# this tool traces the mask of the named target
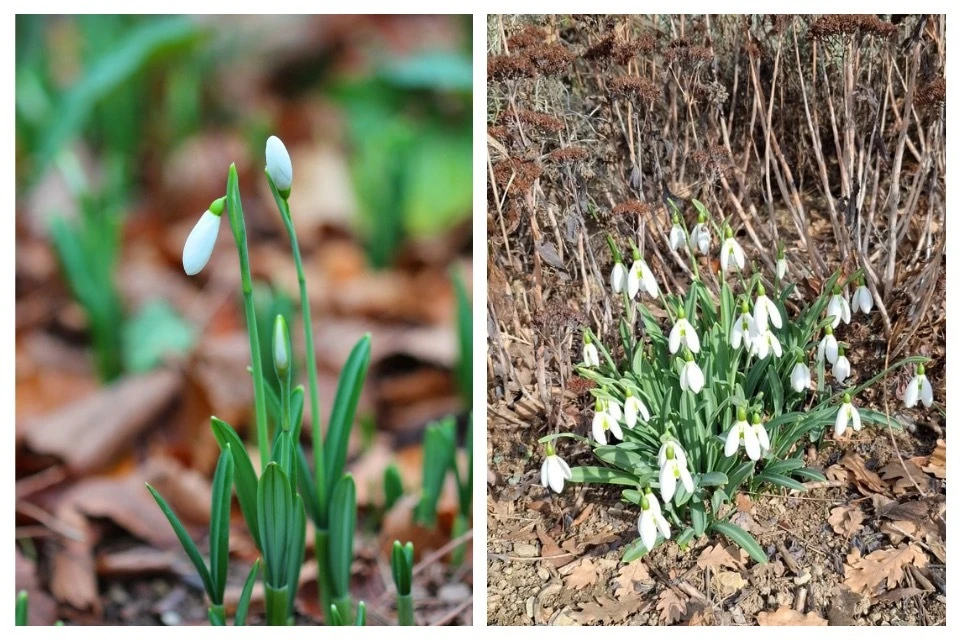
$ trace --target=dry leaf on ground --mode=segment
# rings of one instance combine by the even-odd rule
[[[863,458],[855,453],[849,452],[843,456],[838,465],[829,468],[827,472],[828,478],[843,479],[842,470],[848,471],[852,476],[853,481],[864,496],[873,493],[887,494],[887,486],[877,473],[868,469]],[[838,478],[836,471],[838,466],[841,473]]]
[[[855,549],[847,558],[844,568],[844,584],[857,593],[871,595],[885,583],[887,589],[892,589],[898,586],[904,578],[905,566],[912,565],[922,569],[927,563],[927,557],[920,547],[911,543],[901,545],[895,548],[879,549],[864,557]]]
[[[844,505],[832,509],[828,522],[836,533],[844,535],[846,538],[850,538],[862,528],[862,524],[865,517],[861,509],[854,506]]]
[[[635,584],[639,582],[652,582],[652,580],[642,557],[622,566],[619,571],[616,580],[618,586],[615,592],[616,597],[621,600],[625,597],[637,593]]]
[[[828,626],[828,622],[815,613],[811,612],[804,614],[790,607],[783,606],[774,612],[761,612],[757,614],[757,621],[760,626]]]
[[[568,571],[566,569],[562,572],[566,574],[565,584],[568,588],[575,589],[583,589],[595,583],[599,577],[598,568],[591,559],[585,558],[575,565]]]
[[[946,478],[946,461],[945,440],[939,438],[935,449],[927,459],[922,468],[923,471],[931,474],[937,478],[942,479]]]
[[[725,545],[719,543],[714,546],[705,548],[701,553],[697,560],[697,566],[702,569],[710,568],[715,570],[721,567],[726,567],[732,569],[742,569],[745,565],[748,555],[744,550],[735,545]]]
[[[606,596],[598,596],[595,602],[580,603],[580,610],[569,614],[570,618],[579,624],[602,623],[608,624],[622,622],[630,615],[642,610],[642,599],[638,597],[629,597],[621,601],[615,600]]]
[[[673,590],[668,588],[663,590],[658,599],[656,607],[660,614],[660,620],[665,624],[670,625],[683,619],[687,612],[688,598],[682,598]]]

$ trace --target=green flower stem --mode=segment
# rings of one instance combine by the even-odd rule
[[[397,595],[398,624],[401,626],[415,626],[414,615],[413,596],[409,594],[407,595]]]
[[[315,535],[315,555],[318,567],[318,577],[321,606],[329,620],[331,604],[333,603],[332,594],[332,583],[330,571],[329,554],[329,530],[317,528]]]
[[[320,415],[316,357],[314,345],[311,316],[301,253],[288,201],[281,196],[268,172],[267,180],[288,234],[297,272],[303,325],[304,329],[311,413],[311,431],[313,442],[315,467],[314,474],[316,481],[320,512],[326,514],[326,492],[323,485],[325,476],[322,431],[320,425]]]
[[[221,605],[211,605],[208,609],[208,618],[212,626],[226,626],[226,614],[224,605],[220,604]]]
[[[265,389],[253,295],[252,279],[250,269],[246,234],[239,189],[237,171],[235,165],[231,164],[228,172],[227,189],[227,203],[228,217],[238,250],[241,274],[241,282],[248,333],[250,341],[257,437],[262,468],[269,462],[269,443]]]
[[[267,623],[270,626],[287,626],[290,621],[288,616],[289,606],[289,588],[285,587],[278,589],[265,584],[265,599]]]

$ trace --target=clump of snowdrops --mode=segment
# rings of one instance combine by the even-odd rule
[[[152,487],[148,487],[169,521],[200,576],[210,602],[208,616],[212,625],[225,625],[227,617],[224,601],[229,555],[229,520],[231,499],[234,489],[246,524],[261,556],[249,572],[234,617],[234,625],[245,625],[253,588],[262,569],[267,624],[292,625],[294,600],[304,559],[307,518],[313,521],[320,596],[327,624],[366,624],[366,608],[362,601],[355,607],[349,590],[357,511],[355,482],[345,470],[347,449],[358,401],[370,361],[370,336],[360,337],[341,371],[326,430],[321,427],[313,333],[304,270],[288,200],[294,172],[287,150],[279,139],[271,135],[266,144],[266,178],[287,231],[298,275],[309,386],[294,385],[292,347],[285,316],[276,315],[270,345],[273,364],[268,373],[262,360],[238,176],[234,164],[229,167],[226,195],[213,202],[186,239],[182,264],[187,275],[196,275],[207,265],[215,244],[222,216],[226,212],[239,256],[242,292],[250,344],[256,434],[261,474],[257,473],[241,439],[232,426],[214,416],[210,423],[221,450],[212,485],[209,566],[169,505]],[[403,548],[403,562],[394,561],[394,580],[405,586],[398,603],[403,625],[412,623],[412,601],[408,590],[412,575],[413,548],[409,544]],[[309,460],[300,443],[305,397],[309,397],[313,459]],[[277,408],[275,424],[268,424],[268,405]],[[279,385],[265,385],[266,375],[275,375]]]
[[[814,300],[801,300],[781,246],[777,251],[775,273],[765,274],[748,264],[746,255],[727,223],[715,224],[706,206],[694,199],[698,223],[688,232],[676,210],[666,244],[687,255],[693,276],[685,293],[666,296],[636,246],[631,246],[632,260],[628,269],[617,245],[608,237],[614,260],[610,284],[613,294],[623,299],[624,314],[618,326],[621,351],[606,345],[587,327],[583,333],[583,358],[577,373],[597,384],[591,391],[594,409],[589,437],[574,433],[551,434],[542,438],[546,455],[541,468],[542,484],[560,493],[565,482],[621,484],[623,500],[637,506],[639,537],[625,549],[624,562],[643,556],[664,540],[673,538],[680,546],[707,532],[725,535],[761,563],[767,559],[762,547],[747,531],[729,521],[729,504],[739,491],[759,491],[771,485],[802,492],[804,481],[824,481],[821,471],[804,465],[805,442],[822,443],[830,426],[836,440],[871,424],[899,428],[899,423],[881,413],[857,406],[857,395],[898,367],[916,363],[917,373],[904,394],[905,405],[932,404],[932,391],[920,356],[903,359],[854,387],[849,387],[855,355],[837,336],[855,313],[870,314],[874,302],[860,270],[844,279],[837,270]],[[556,451],[564,437],[589,444],[598,464],[570,468]],[[719,292],[712,292],[700,277],[696,253],[712,256],[719,238]],[[658,308],[667,321],[659,321],[651,308]]]

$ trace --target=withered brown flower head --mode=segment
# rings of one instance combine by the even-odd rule
[[[528,25],[520,31],[510,36],[507,40],[507,45],[510,51],[517,52],[544,43],[547,36],[546,32],[542,28],[532,25]]]
[[[649,80],[635,76],[622,76],[612,80],[609,85],[611,94],[616,97],[631,99],[646,103],[652,103],[656,101],[660,95],[660,89],[655,83]]]
[[[565,47],[557,43],[533,46],[524,50],[524,54],[533,66],[541,73],[545,75],[554,75],[565,71],[574,58],[574,54]]]
[[[536,75],[537,70],[528,58],[523,55],[513,55],[511,56],[501,55],[492,57],[488,60],[487,73],[489,79],[496,80],[503,80],[532,77]]]
[[[631,200],[618,204],[613,208],[612,213],[617,216],[630,215],[642,216],[650,212],[651,208],[649,204],[635,200]]]
[[[570,146],[564,148],[558,149],[547,155],[547,160],[558,163],[567,163],[584,160],[589,157],[588,151],[582,147],[576,146]]]

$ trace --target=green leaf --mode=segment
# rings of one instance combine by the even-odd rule
[[[287,586],[285,582],[287,577],[288,558],[292,550],[288,549],[289,537],[288,533],[294,518],[294,503],[289,480],[277,462],[269,462],[260,479],[258,487],[258,511],[262,553],[265,561],[265,584],[273,589],[280,590]]]
[[[723,535],[745,550],[755,561],[762,564],[766,564],[769,560],[755,538],[741,527],[726,521],[718,521],[711,522],[710,531]]]
[[[457,331],[459,351],[459,359],[455,369],[462,399],[467,410],[472,409],[473,395],[473,361],[472,352],[473,348],[472,309],[469,295],[462,276],[458,271],[452,275],[457,306],[456,305]]]
[[[328,426],[327,436],[324,444],[325,482],[328,494],[332,496],[333,488],[343,474],[347,455],[347,448],[357,405],[370,362],[370,335],[366,334],[358,341],[352,350],[341,372]],[[328,521],[320,524],[327,525]]]
[[[427,427],[424,434],[422,495],[414,513],[417,524],[433,528],[436,524],[436,510],[441,495],[445,477],[455,460],[456,425],[453,417],[448,417]]]
[[[621,445],[602,445],[594,448],[594,453],[600,460],[624,470],[632,473],[637,476],[653,475],[653,470],[645,461],[644,457],[639,454]]]
[[[348,474],[341,478],[335,486],[330,504],[329,555],[331,579],[334,599],[340,599],[349,595],[350,570],[353,557],[353,543],[356,520],[356,492],[354,479]]]
[[[690,542],[693,538],[695,534],[694,528],[689,527],[685,527],[683,531],[676,537],[675,541],[678,546],[682,548]]]
[[[137,373],[146,372],[161,364],[166,356],[188,353],[195,341],[196,333],[194,327],[183,319],[169,304],[162,300],[155,300],[145,306],[123,326],[122,336],[124,367],[127,371]]]
[[[288,531],[289,535],[288,546],[289,551],[288,564],[286,570],[286,584],[290,586],[291,591],[295,593],[299,582],[299,578],[304,559],[306,528],[306,518],[304,504],[300,495],[294,495],[293,519]],[[289,603],[288,618],[293,615],[294,598],[290,598]]]
[[[234,621],[234,626],[245,626],[248,612],[253,589],[259,572],[261,562],[259,557],[252,566],[245,581],[237,606]]]
[[[804,467],[796,470],[793,474],[803,478],[809,481],[820,482],[826,481],[826,476],[820,471],[816,469],[808,467]]]
[[[214,605],[222,605],[224,592],[226,585],[229,556],[229,523],[234,470],[234,463],[229,443],[219,457],[212,484],[212,500],[210,526],[210,570],[213,592],[211,600]]]
[[[764,471],[755,477],[755,482],[765,482],[777,485],[791,490],[804,491],[805,489],[802,484],[795,480],[786,476],[779,474]]]
[[[403,495],[404,491],[399,471],[395,463],[391,463],[385,470],[384,475],[385,511],[389,511]]]
[[[711,509],[714,514],[719,512],[723,504],[729,500],[729,497],[726,492],[721,489],[717,489],[711,497]]]
[[[648,551],[639,537],[628,545],[624,552],[622,560],[623,563],[629,563],[642,557],[648,553]]]
[[[184,550],[198,572],[209,597],[213,600],[215,592],[209,571],[195,544],[188,534],[180,521],[166,502],[152,486],[146,484],[147,488],[168,520]]]
[[[234,464],[234,481],[239,504],[250,534],[258,549],[262,550],[260,543],[257,494],[258,490],[258,480],[254,468],[243,443],[236,431],[227,423],[215,417],[211,417],[211,428],[222,452],[229,446]]]
[[[728,478],[726,474],[721,472],[710,472],[705,474],[700,475],[698,484],[702,487],[724,486],[728,483]]]
[[[472,62],[468,54],[445,51],[427,51],[396,60],[387,61],[378,71],[379,77],[399,87],[410,89],[424,89],[444,91],[472,92],[473,85]]]
[[[703,535],[706,529],[707,523],[707,517],[703,503],[699,500],[695,500],[690,503],[689,507],[691,522],[691,524],[697,536]]]
[[[605,467],[581,466],[571,468],[571,482],[582,483],[618,484],[620,485],[637,486],[641,485],[639,479],[635,476],[626,472]]]
[[[315,484],[303,447],[298,443],[296,447],[298,462],[296,466],[298,479],[298,488],[301,496],[303,497],[306,514],[314,524],[319,523],[319,518],[320,506]]]

